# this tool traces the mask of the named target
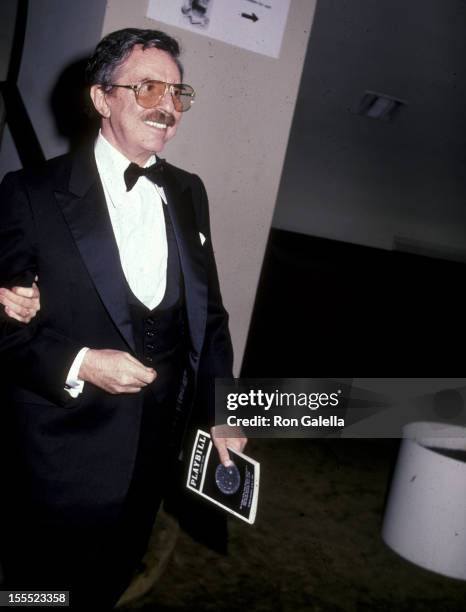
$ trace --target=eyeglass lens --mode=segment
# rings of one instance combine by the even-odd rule
[[[138,100],[141,105],[148,108],[156,105],[165,92],[166,85],[164,82],[156,81],[148,81],[143,83],[139,89]],[[185,111],[189,109],[193,100],[193,90],[189,85],[179,84],[181,85],[172,86],[172,98],[174,106],[177,111]]]

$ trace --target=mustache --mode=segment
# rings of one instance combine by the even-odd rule
[[[162,123],[170,127],[174,125],[176,121],[174,116],[169,112],[159,108],[153,110],[145,116],[145,120],[153,121],[155,122]]]

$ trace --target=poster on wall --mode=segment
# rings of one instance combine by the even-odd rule
[[[147,12],[147,17],[155,20],[219,40],[245,49],[272,57],[278,58],[288,14],[290,0],[149,0]]]

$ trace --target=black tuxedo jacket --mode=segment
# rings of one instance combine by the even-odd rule
[[[8,398],[2,412],[9,415],[19,441],[19,451],[13,462],[23,466],[35,501],[63,512],[106,513],[119,506],[128,488],[136,455],[142,406],[142,394],[111,395],[86,382],[82,394],[73,400],[63,389],[67,374],[78,351],[84,346],[98,349],[111,348],[134,353],[135,345],[120,259],[92,149],[88,148],[73,156],[67,155],[50,160],[38,169],[7,174],[0,187],[0,286],[29,284],[38,273],[41,296],[41,311],[30,324],[25,325],[3,318],[1,322],[0,354],[3,383],[7,386]],[[190,345],[186,379],[195,391],[186,394],[178,409],[185,419],[196,396],[208,412],[212,413],[213,378],[231,376],[232,353],[227,314],[222,304],[210,234],[208,204],[205,189],[199,177],[169,165],[165,176],[168,207],[177,241],[184,281]],[[207,239],[201,244],[200,231]]]

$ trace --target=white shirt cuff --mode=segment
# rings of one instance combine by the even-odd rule
[[[83,390],[84,385],[84,381],[78,378],[79,371],[83,360],[86,353],[89,349],[88,347],[84,347],[79,351],[74,360],[68,373],[65,385],[65,390],[74,398],[78,397],[78,396]]]

